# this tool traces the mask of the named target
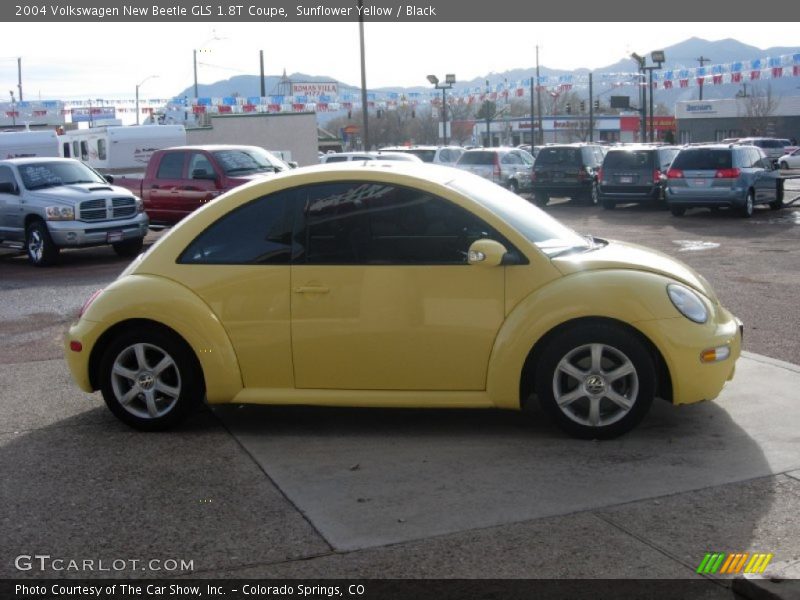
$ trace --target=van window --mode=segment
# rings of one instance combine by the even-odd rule
[[[641,150],[639,151],[611,151],[606,156],[603,165],[603,169],[652,169],[652,159],[655,151],[651,150]]]
[[[71,157],[70,145],[67,141],[65,144],[64,142],[62,146],[63,148],[63,155],[66,159]]]
[[[88,145],[87,141],[81,141],[80,144],[80,152],[81,160],[86,161],[87,161],[89,156]]]
[[[97,144],[97,152],[99,160],[106,160],[107,156],[106,151],[106,141],[103,139],[98,139]]]

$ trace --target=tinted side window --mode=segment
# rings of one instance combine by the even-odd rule
[[[296,255],[295,262],[310,264],[466,264],[466,253],[473,240],[489,237],[508,244],[483,221],[469,212],[445,200],[418,190],[379,183],[363,182],[352,182],[312,186],[305,189],[302,223],[296,228],[295,243],[306,250],[302,256]]]
[[[183,152],[168,152],[162,155],[156,177],[160,179],[181,179],[183,175],[184,156],[187,154]]]
[[[177,261],[182,264],[271,264],[289,264],[291,252],[292,214],[290,207],[295,191],[287,190],[256,199],[223,216],[204,231],[189,245]]]
[[[603,169],[653,169],[652,163],[654,151],[610,151],[606,156],[603,165]]]
[[[468,151],[461,155],[458,161],[458,164],[463,165],[490,165],[494,164],[495,158],[495,152],[491,151]]]
[[[567,166],[577,166],[581,164],[581,154],[580,149],[571,147],[544,147],[536,157],[535,166],[539,167],[552,165]]]
[[[691,150],[681,150],[672,163],[672,168],[686,170],[707,170],[728,169],[732,167],[732,151],[728,149],[689,149]]]

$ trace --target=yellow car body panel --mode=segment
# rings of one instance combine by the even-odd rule
[[[358,168],[351,164],[298,170],[241,186],[209,203],[166,234],[96,299],[66,338],[83,343],[84,352],[67,351],[68,365],[81,388],[90,392],[89,355],[100,336],[115,324],[132,319],[152,319],[176,331],[193,349],[201,365],[209,402],[367,406],[520,408],[520,382],[526,358],[535,344],[554,328],[580,318],[615,319],[641,332],[661,354],[670,374],[675,404],[714,398],[731,375],[741,347],[738,321],[720,306],[708,283],[691,269],[665,255],[616,242],[590,252],[549,258],[495,213],[446,185],[461,172],[443,168],[417,172],[417,166],[368,164]],[[181,264],[178,259],[189,243],[219,218],[248,201],[291,186],[358,179],[409,186],[434,194],[470,210],[504,235],[524,255],[524,263],[492,267],[468,265],[437,266],[207,265]],[[666,285],[679,282],[703,294],[710,318],[706,324],[693,323],[679,313],[667,295]],[[714,346],[729,346],[729,358],[712,364],[700,363],[700,352]]]

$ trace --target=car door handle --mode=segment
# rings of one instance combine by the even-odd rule
[[[305,285],[307,286],[299,286],[295,288],[293,292],[303,294],[310,293],[321,294],[330,293],[330,288],[323,286]]]

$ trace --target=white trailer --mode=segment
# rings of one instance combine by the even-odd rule
[[[186,132],[183,125],[142,125],[138,126],[109,126],[67,131],[60,139],[61,156],[68,158],[78,158],[88,165],[103,173],[116,173],[134,170],[144,170],[152,154],[157,150],[177,146],[186,145]]]
[[[45,131],[34,131],[0,132],[0,159],[24,157],[59,157],[59,147],[58,138],[54,129]]]

